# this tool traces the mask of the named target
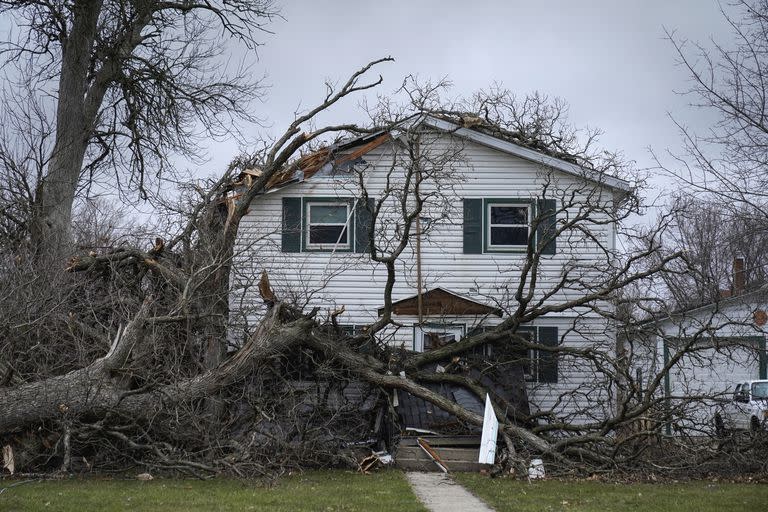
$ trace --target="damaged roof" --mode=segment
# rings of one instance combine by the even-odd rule
[[[388,131],[381,130],[376,132],[331,144],[301,157],[273,175],[265,185],[265,191],[276,190],[288,185],[301,182],[314,176],[319,172],[325,169],[339,168],[347,164],[353,163],[369,152],[389,140],[391,136]],[[260,177],[263,172],[259,169],[246,169],[240,173],[235,184],[250,187],[254,179]]]
[[[290,166],[285,170],[275,174],[266,184],[266,190],[279,188],[289,183],[309,179],[328,165],[335,168],[349,162],[353,162],[390,139],[390,133],[382,130],[374,133],[358,137],[353,139],[328,146],[300,158],[295,164]],[[355,150],[346,152],[351,149]]]
[[[474,115],[456,116],[419,114],[405,120],[397,127],[378,131],[335,143],[303,156],[273,176],[266,185],[266,191],[278,189],[288,185],[310,179],[323,169],[333,169],[355,161],[387,141],[398,137],[401,130],[420,125],[428,126],[529,161],[553,168],[568,174],[592,181],[622,192],[630,192],[632,188],[628,182],[586,166],[574,156],[555,151],[544,143],[535,139],[525,137],[521,134],[501,129]],[[239,181],[249,186],[252,179],[261,175],[260,169],[247,169],[240,174]]]

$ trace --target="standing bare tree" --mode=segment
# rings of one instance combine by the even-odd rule
[[[734,39],[730,42],[704,44],[689,41],[671,32],[667,34],[676,51],[679,64],[689,76],[691,87],[685,92],[695,107],[715,116],[716,123],[701,130],[677,122],[684,142],[683,154],[670,154],[671,160],[657,158],[658,166],[685,191],[670,200],[669,212],[674,212],[676,227],[664,242],[673,250],[685,250],[688,261],[673,274],[666,274],[666,285],[678,306],[683,307],[715,301],[722,297],[722,290],[732,290],[733,258],[743,258],[747,284],[756,287],[764,282],[767,262],[764,257],[766,248],[765,225],[768,218],[767,163],[768,124],[765,116],[768,87],[765,80],[768,63],[768,3],[762,0],[738,0],[722,10],[723,19],[733,30]]]
[[[662,241],[666,251],[685,253],[685,260],[678,261],[671,272],[660,275],[669,294],[670,306],[674,309],[682,309],[718,301],[734,294],[755,290],[766,283],[766,271],[768,264],[764,251],[768,244],[764,219],[761,213],[747,205],[725,205],[715,197],[709,199],[677,196],[667,208],[671,223]]]
[[[731,45],[720,45],[715,40],[710,47],[685,40],[672,33],[667,33],[678,54],[679,62],[689,75],[692,86],[687,92],[695,106],[716,115],[717,123],[702,133],[678,123],[685,142],[685,154],[675,158],[676,168],[661,166],[686,186],[689,193],[703,195],[706,200],[717,204],[723,213],[730,212],[735,221],[743,211],[751,218],[766,218],[766,177],[768,125],[765,112],[768,95],[768,85],[765,80],[768,63],[768,3],[762,0],[741,0],[733,4],[733,15],[723,11],[724,20],[733,28],[735,42]]]
[[[197,136],[232,135],[231,120],[256,118],[247,103],[259,93],[259,82],[247,68],[231,70],[222,64],[221,34],[253,50],[259,43],[258,36],[264,33],[265,25],[275,13],[269,0],[246,0],[231,2],[187,2],[78,0],[71,2],[39,2],[23,0],[2,0],[0,13],[11,16],[21,30],[17,39],[4,43],[3,54],[7,63],[18,63],[19,73],[35,76],[35,85],[54,97],[49,121],[54,139],[50,152],[44,156],[44,170],[35,184],[29,232],[37,254],[58,258],[68,253],[73,202],[78,190],[99,186],[97,181],[110,173],[109,190],[131,190],[147,198],[151,180],[169,168],[169,154],[195,155]]]

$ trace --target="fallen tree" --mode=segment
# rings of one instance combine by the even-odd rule
[[[124,329],[119,330],[108,353],[84,368],[59,376],[11,388],[0,389],[0,399],[4,413],[0,421],[0,431],[6,432],[33,424],[60,418],[100,417],[108,413],[115,413],[134,418],[149,417],[166,408],[185,401],[210,397],[222,389],[241,380],[257,366],[301,343],[309,334],[313,323],[310,317],[300,317],[286,323],[285,319],[275,320],[282,316],[283,309],[278,305],[246,344],[233,356],[215,367],[196,376],[153,389],[138,390],[127,388],[116,373],[125,366],[130,352],[144,341],[144,325],[155,320],[147,315],[151,304],[146,303]]]
[[[204,187],[195,187],[179,228],[156,239],[149,250],[135,241],[83,252],[69,262],[66,280],[32,305],[40,318],[3,324],[4,383],[0,390],[0,437],[19,453],[17,468],[80,470],[141,466],[205,474],[223,472],[245,475],[317,465],[354,463],[356,447],[394,449],[401,431],[393,391],[404,392],[449,413],[459,428],[476,432],[483,417],[435,390],[436,385],[457,385],[483,400],[488,393],[494,403],[506,447],[505,468],[522,469],[531,455],[544,456],[564,469],[589,471],[655,467],[667,455],[651,448],[663,425],[674,415],[662,393],[663,377],[683,355],[697,349],[694,339],[646,384],[640,382],[615,338],[616,309],[627,290],[664,271],[680,254],[661,254],[657,236],[665,222],[649,233],[625,233],[636,242],[634,251],[620,258],[595,227],[624,221],[640,207],[636,194],[616,203],[593,182],[559,191],[553,174],[543,173],[543,189],[558,196],[557,212],[544,211],[535,219],[520,264],[499,271],[503,292],[488,297],[505,315],[500,324],[430,351],[415,354],[391,344],[390,332],[396,325],[392,293],[409,246],[431,229],[416,227],[427,210],[436,219],[448,219],[453,200],[446,192],[461,182],[462,144],[440,145],[446,136],[408,121],[427,114],[502,137],[584,166],[600,177],[626,170],[616,157],[591,150],[593,133],[584,146],[562,121],[558,104],[536,96],[520,102],[505,91],[491,91],[468,103],[436,106],[435,87],[408,86],[409,107],[399,112],[389,103],[375,116],[376,126],[335,125],[302,132],[317,116],[347,96],[377,86],[382,78],[364,81],[372,68],[391,59],[380,59],[361,68],[317,106],[298,116],[283,134],[257,154],[237,158],[221,178]],[[247,276],[264,304],[256,326],[247,325],[245,342],[228,346],[236,336],[231,305],[236,302],[237,258],[253,256],[236,243],[243,219],[269,188],[357,153],[338,140],[315,146],[328,134],[365,135],[365,147],[397,139],[398,152],[387,172],[386,188],[375,193],[367,184],[364,165],[352,177],[371,218],[367,256],[385,275],[379,318],[360,332],[344,333],[337,322],[342,312],[310,308],[308,294],[291,294],[264,274]],[[487,345],[541,353],[590,375],[581,384],[559,391],[551,406],[524,410],[480,378],[490,368],[524,364],[518,356],[477,362],[471,355]],[[601,256],[585,262],[572,257],[544,287],[542,259],[548,240],[556,239],[569,247],[591,246]],[[32,260],[10,259],[6,279],[18,279],[3,300],[8,309],[39,282]],[[525,326],[564,312],[572,313],[570,323],[553,345],[526,336]],[[690,468],[714,457],[716,448],[708,446],[673,467]],[[554,212],[560,220],[542,240],[533,236]],[[578,346],[561,342],[566,336],[598,341]],[[118,332],[109,348],[103,342],[110,331]],[[35,359],[40,347],[49,347],[44,361]],[[70,351],[52,349],[60,339]],[[602,331],[589,330],[597,318]],[[450,371],[435,372],[438,363]]]

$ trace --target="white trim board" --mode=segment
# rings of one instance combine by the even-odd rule
[[[605,186],[625,192],[630,192],[632,188],[629,183],[618,178],[600,173],[569,162],[565,161],[499,138],[473,130],[461,127],[453,123],[426,115],[422,122],[436,129],[443,130],[485,146],[543,165],[559,170],[568,174],[592,181]]]

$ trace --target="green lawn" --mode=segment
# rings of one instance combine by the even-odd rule
[[[678,512],[760,512],[768,510],[768,484],[742,484],[707,482],[692,482],[668,484],[618,484],[589,481],[563,481],[551,480],[532,483],[504,478],[493,479],[480,474],[458,474],[453,477],[500,512],[561,512],[622,512],[626,511],[661,512],[673,511]]]
[[[357,511],[425,511],[410,490],[400,471],[383,471],[368,475],[345,471],[316,471],[280,479],[275,485],[269,487],[257,482],[222,479],[207,481],[158,479],[151,481],[90,479],[36,482],[9,488],[0,495],[0,512],[52,511],[75,512],[96,510],[141,512],[148,511]],[[580,512],[643,511],[707,512],[712,511],[747,512],[768,510],[768,485],[697,482],[670,484],[615,484],[590,481],[549,481],[530,483],[503,478],[492,479],[480,474],[455,474],[454,478],[501,512],[512,511]],[[14,482],[0,481],[0,490]]]
[[[129,480],[101,480],[97,479],[36,482],[9,488],[0,495],[0,512],[50,511],[75,512],[96,510],[141,512],[148,511],[339,511],[425,511],[411,491],[401,471],[383,471],[368,475],[344,471],[317,471],[280,479],[276,485],[268,487],[258,483],[223,479],[207,481],[158,479],[148,482]],[[0,489],[9,485],[13,481],[0,481]]]

